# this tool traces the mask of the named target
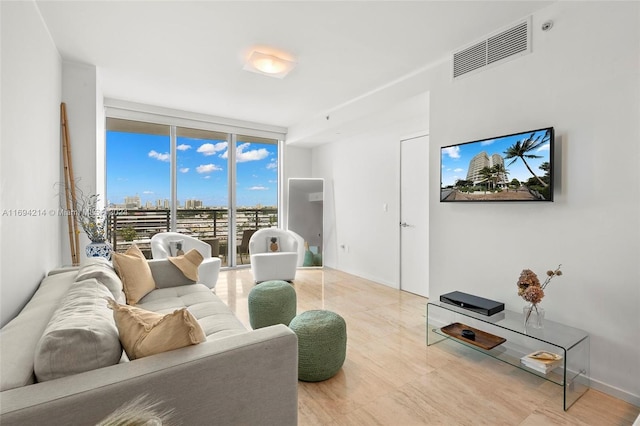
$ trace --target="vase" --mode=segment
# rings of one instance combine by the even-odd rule
[[[543,329],[543,322],[545,313],[544,309],[538,305],[534,304],[530,304],[523,307],[523,311],[524,323],[525,329],[530,328],[539,329]]]
[[[108,259],[106,260],[111,260],[111,256],[112,250],[111,244],[105,241],[103,242],[92,242],[86,246],[85,250],[87,258],[98,257],[102,257]]]

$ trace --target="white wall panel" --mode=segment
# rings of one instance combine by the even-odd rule
[[[1,133],[0,156],[0,324],[4,324],[17,314],[34,292],[46,272],[60,264],[60,247],[61,231],[57,214],[59,188],[55,185],[61,181],[60,130],[61,60],[34,2],[1,2]]]

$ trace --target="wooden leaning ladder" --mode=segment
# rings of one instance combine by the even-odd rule
[[[77,225],[75,208],[76,206],[76,194],[75,181],[73,171],[67,116],[65,103],[61,103],[61,118],[62,140],[63,165],[64,169],[65,194],[66,208],[66,213],[68,221],[69,235],[69,241],[71,253],[72,265],[79,265],[78,253],[79,239],[78,223]]]

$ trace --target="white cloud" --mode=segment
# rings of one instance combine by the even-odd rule
[[[209,143],[205,143],[200,146],[197,150],[197,152],[201,153],[206,156],[214,155],[215,153],[226,149],[227,147],[227,142],[219,142],[215,144]]]
[[[187,144],[181,144],[177,146],[176,149],[180,151],[185,151],[191,148],[192,148],[192,146]]]
[[[181,168],[178,170],[182,173],[186,173],[189,172],[190,168],[186,167],[185,168]]]
[[[246,151],[244,150],[250,147],[250,143],[244,143],[237,146],[236,151],[236,160],[238,163],[261,160],[267,157],[270,153],[264,148]]]
[[[487,146],[493,144],[495,141],[495,139],[489,139],[491,140],[486,140],[481,142],[481,146]]]
[[[269,188],[262,186],[255,186],[248,188],[248,190],[253,191],[264,191],[269,189]]]
[[[143,191],[143,194],[154,194],[154,192],[152,191]]]
[[[549,151],[550,149],[550,145],[548,142],[547,144],[540,146],[536,151],[536,152],[545,151]]]
[[[453,170],[453,172],[458,173],[460,173],[464,171],[465,170],[461,168],[457,168]]]
[[[270,170],[277,170],[277,161],[273,161],[267,165],[266,168]]]
[[[452,146],[454,147],[450,147],[444,148],[442,149],[442,153],[443,155],[447,155],[451,158],[455,159],[456,158],[460,158],[460,150],[459,146]]]
[[[159,153],[154,150],[153,150],[148,153],[149,158],[154,158],[160,161],[169,162],[170,160],[170,154],[168,153]]]
[[[204,165],[201,165],[196,168],[196,171],[201,174],[209,173],[222,170],[222,168],[216,165],[212,164],[208,164]]]
[[[210,179],[212,177],[209,175],[207,175],[202,178],[206,179]]]

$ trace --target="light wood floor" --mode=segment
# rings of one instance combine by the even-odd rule
[[[314,383],[299,382],[299,425],[524,425],[631,425],[640,412],[640,408],[592,389],[588,390],[567,412],[562,410],[562,387],[454,343],[441,343],[427,348],[425,341],[425,307],[427,299],[337,271],[326,269],[299,270],[294,285],[297,293],[298,313],[313,309],[329,309],[339,314],[346,320],[348,340],[347,358],[341,371],[328,381]],[[215,291],[231,308],[249,329],[247,298],[253,284],[250,270],[222,271]]]

